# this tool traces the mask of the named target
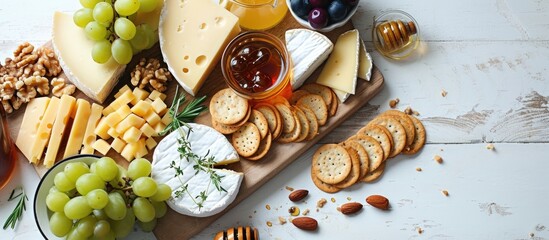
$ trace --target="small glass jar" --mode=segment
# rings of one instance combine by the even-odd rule
[[[221,0],[221,5],[239,18],[240,27],[250,30],[266,30],[272,28],[281,22],[284,18],[288,10],[288,6],[286,5],[286,1],[282,0]]]
[[[242,33],[236,37],[228,44],[223,53],[221,61],[222,72],[227,85],[239,95],[247,99],[257,102],[273,99],[277,96],[281,96],[287,98],[291,97],[292,91],[290,80],[292,76],[291,65],[291,59],[283,42],[277,37],[269,33],[263,32],[250,31]]]
[[[375,48],[384,56],[392,59],[399,60],[406,58],[412,54],[419,45],[420,39],[420,31],[419,26],[415,19],[409,14],[400,10],[392,10],[381,13],[381,15],[375,18],[372,30],[372,37]]]

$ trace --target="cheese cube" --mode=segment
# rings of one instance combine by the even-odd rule
[[[132,105],[136,105],[139,100],[145,100],[149,95],[150,94],[146,91],[137,87],[133,89],[133,94],[135,97],[131,102]]]
[[[131,90],[130,87],[128,85],[124,85],[123,87],[119,89],[119,91],[113,96],[116,98],[117,98],[122,95],[122,94],[128,90],[132,91]]]
[[[159,136],[159,135],[166,127],[166,125],[161,122],[160,122],[154,126],[155,132],[158,134],[154,135],[152,136]]]
[[[47,168],[51,168],[55,162],[63,136],[69,133],[65,133],[65,129],[69,121],[71,115],[75,108],[76,99],[69,95],[63,95],[60,99],[60,103],[56,117],[56,119],[51,132],[51,136],[49,140],[47,148],[46,155],[44,159],[44,164]]]
[[[37,136],[33,144],[31,157],[29,161],[35,164],[37,164],[41,158],[44,150],[47,144],[50,137],[51,131],[51,127],[53,126],[57,113],[60,101],[59,98],[52,97],[48,105],[38,128],[37,132]]]
[[[135,158],[140,158],[146,156],[148,153],[148,151],[146,147],[146,142],[144,138],[142,138],[137,142],[138,146],[138,149],[135,156],[137,157]]]
[[[76,102],[76,110],[75,116],[65,150],[63,158],[65,158],[77,154],[81,148],[84,136],[86,129],[87,123],[91,113],[91,107],[90,103],[83,99],[78,99]]]
[[[139,100],[131,109],[132,112],[138,116],[143,117],[145,117],[146,116],[148,112],[153,110],[153,108],[150,103],[147,102],[143,100]]]
[[[150,137],[156,134],[157,134],[155,130],[152,126],[147,123],[146,123],[139,129],[145,136]]]
[[[151,100],[161,99],[163,102],[166,98],[166,94],[160,92],[156,90],[154,90],[149,94],[148,98]]]
[[[148,149],[151,150],[157,145],[157,143],[155,139],[151,137],[147,138],[146,142],[145,142]]]
[[[110,134],[109,136],[108,131],[111,127],[108,124],[106,118],[102,118],[97,125],[94,131],[95,135],[99,136],[100,137],[105,140],[110,138]]]
[[[153,101],[150,99],[148,98],[144,100],[146,102],[152,105]]]
[[[135,157],[138,150],[138,144],[136,143],[127,143],[120,154],[125,159],[129,162],[136,158]]]
[[[115,127],[111,127],[113,128],[109,128],[107,132],[107,133],[110,137],[115,138],[119,137],[122,134],[118,132],[117,132]]]
[[[107,125],[112,128],[113,127],[117,125],[119,123],[124,119],[119,113],[115,111],[106,116],[105,119]]]
[[[152,126],[156,125],[157,123],[161,122],[161,118],[160,117],[156,112],[152,111],[151,111],[144,117],[146,121],[146,122],[150,124]]]
[[[127,117],[131,112],[131,110],[129,106],[127,105],[123,105],[123,106],[117,109],[116,110],[116,111],[123,119]]]
[[[20,150],[26,158],[30,161],[32,156],[32,150],[33,144],[37,137],[38,129],[40,125],[41,120],[45,113],[48,105],[51,99],[47,97],[41,97],[33,99],[29,102],[26,108],[16,141],[15,143]]]
[[[122,94],[117,98],[103,110],[103,115],[106,116],[115,111],[124,105],[126,105],[132,101],[136,98],[132,92],[132,91],[128,89]]]
[[[92,146],[93,146],[93,148],[103,155],[106,155],[110,149],[110,144],[104,140],[103,139],[99,139],[95,141]]]
[[[130,114],[116,126],[116,131],[120,133],[126,132],[126,130],[133,126],[133,127],[140,128],[145,122],[145,120],[133,114]]]
[[[117,152],[117,153],[121,153],[123,149],[126,145],[126,142],[119,138],[114,138],[114,139],[111,144],[111,148]]]
[[[165,114],[162,118],[161,122],[165,125],[168,125],[171,121],[172,123],[172,118],[170,114]]]
[[[167,110],[167,105],[159,98],[158,98],[154,100],[152,104],[152,109],[153,107],[154,111],[160,115],[164,115]]]
[[[138,129],[137,128],[132,126],[123,134],[122,138],[125,142],[129,143],[133,143],[138,142],[138,141],[143,133]]]
[[[93,142],[96,140],[96,136],[94,132],[96,126],[100,119],[102,115],[102,113],[103,107],[97,104],[93,103],[91,107],[91,113],[89,119],[87,123],[86,130],[84,135],[82,151],[81,149],[80,153],[83,154],[93,154],[94,150],[92,147]]]

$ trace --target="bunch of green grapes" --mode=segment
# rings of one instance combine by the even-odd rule
[[[112,158],[104,157],[89,166],[82,162],[72,162],[67,164],[62,172],[57,173],[54,179],[54,185],[50,190],[46,198],[47,208],[51,211],[49,222],[51,231],[54,235],[68,239],[118,239],[123,238],[131,232],[136,222],[143,231],[150,232],[156,227],[157,219],[166,215],[167,207],[165,201],[171,196],[172,190],[167,184],[158,184],[149,176],[151,172],[151,163],[145,159],[136,159],[130,163],[127,170],[117,164]]]
[[[152,47],[157,41],[157,37],[152,27],[145,23],[135,26],[134,21],[137,13],[143,13],[150,12],[158,8],[160,4],[158,0],[79,0],[83,8],[74,13],[73,18],[75,24],[84,29],[85,35],[91,40],[95,41],[91,54],[94,61],[98,63],[106,63],[112,57],[120,64],[128,64],[131,60],[133,55],[142,50]]]

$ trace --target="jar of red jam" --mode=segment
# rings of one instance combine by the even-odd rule
[[[290,80],[292,76],[290,57],[284,44],[280,39],[270,33],[251,31],[242,33],[233,39],[224,50],[221,61],[222,72],[226,82],[237,94],[245,98],[255,101],[265,101],[280,95],[286,98],[291,97],[292,91]]]

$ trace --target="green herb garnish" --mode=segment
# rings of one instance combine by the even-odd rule
[[[194,99],[188,104],[180,111],[179,110],[184,104],[186,100],[186,95],[183,93],[178,95],[178,88],[176,88],[175,96],[169,109],[167,114],[173,119],[159,135],[164,135],[168,133],[172,132],[178,129],[182,126],[187,126],[187,122],[193,122],[196,117],[201,113],[207,109],[207,107],[201,104],[206,100],[206,96]]]
[[[8,201],[11,201],[17,198],[19,198],[18,202],[16,206],[4,224],[3,227],[4,230],[10,227],[14,229],[17,222],[17,221],[21,219],[23,213],[26,209],[26,201],[28,201],[28,199],[22,187],[18,187],[18,188],[13,189],[9,197]],[[19,194],[15,195],[15,192],[18,190],[22,191]]]

